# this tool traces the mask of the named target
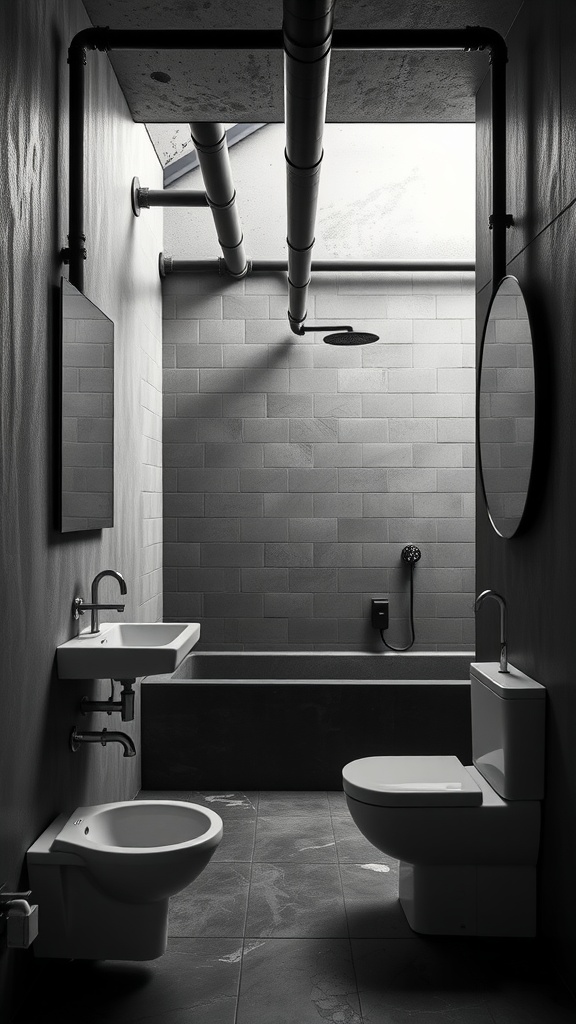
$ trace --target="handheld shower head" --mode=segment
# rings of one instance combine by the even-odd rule
[[[421,559],[421,551],[415,544],[409,544],[402,549],[401,555],[402,559],[406,562],[413,568],[416,563]]]

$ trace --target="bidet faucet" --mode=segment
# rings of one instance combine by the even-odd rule
[[[499,672],[508,673],[507,650],[507,612],[505,599],[495,591],[488,589],[479,594],[475,601],[474,608],[476,613],[485,599],[490,597],[496,600],[500,607],[500,657]]]
[[[91,633],[99,633],[99,610],[115,610],[121,612],[125,609],[125,604],[104,604],[98,603],[98,590],[100,582],[104,577],[109,576],[114,578],[118,581],[122,595],[127,594],[127,588],[125,580],[121,573],[115,570],[107,569],[97,574],[92,582],[91,589],[91,603],[86,605],[81,597],[76,597],[73,604],[74,610],[74,618],[76,619],[87,610],[91,610]]]
[[[123,747],[123,757],[132,757],[136,755],[136,750],[133,742],[130,736],[122,732],[103,730],[99,732],[85,731],[80,733],[74,726],[70,735],[70,748],[74,753],[78,750],[81,743],[99,743],[104,746],[111,742],[119,742]]]

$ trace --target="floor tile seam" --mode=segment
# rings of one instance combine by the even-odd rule
[[[338,859],[338,864],[346,924],[348,935],[348,942],[350,953],[350,960],[355,984],[359,1010],[359,1024],[364,1023],[364,1011],[356,964],[356,960],[354,954],[353,942],[358,941],[351,934],[348,912],[348,908],[343,886],[341,871],[341,864]],[[380,940],[368,939],[363,940],[370,942],[378,941]]]
[[[254,860],[253,865],[259,868],[264,867],[274,868],[279,867],[285,868],[287,866],[296,868],[305,867],[338,868],[338,863],[336,859],[329,861],[303,861],[299,859],[293,859],[285,861],[277,859],[261,861]],[[252,883],[252,874],[249,882]]]
[[[319,866],[330,867],[336,866],[338,862],[336,857],[330,859],[316,860],[297,858],[284,859],[276,857],[272,860],[268,858],[265,860],[254,859],[253,864],[260,866],[285,866],[289,865],[297,867]]]
[[[348,941],[351,942],[351,933],[347,905],[345,895],[341,869],[341,864],[339,858],[337,857],[338,876],[340,883],[340,889],[341,893],[347,932]]]
[[[252,853],[249,865],[247,895],[244,916],[243,936],[242,957],[242,961],[244,956],[245,941],[246,937],[251,894],[253,873],[254,858],[258,818],[256,818],[256,822],[254,830],[254,835],[252,847]],[[256,798],[259,805],[259,791]]]
[[[238,1019],[239,1007],[241,988],[246,942],[245,934],[242,937],[241,944],[240,963],[239,967],[236,991],[236,998],[234,1012],[234,1020],[233,1024],[237,1024]],[[248,900],[246,906],[246,913],[247,915],[248,904]],[[244,932],[246,931],[246,921],[245,919]]]
[[[316,811],[296,812],[292,809],[285,811],[272,810],[264,811],[260,811],[258,815],[258,819],[264,819],[283,820],[289,818],[309,818],[315,820],[331,820],[332,816],[329,811]]]

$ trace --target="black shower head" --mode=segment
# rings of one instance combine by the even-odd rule
[[[377,335],[366,332],[350,331],[346,332],[330,334],[324,337],[324,342],[328,344],[340,346],[354,346],[367,344],[375,342],[379,340]]]
[[[292,328],[294,332],[300,335],[310,332],[318,332],[326,330],[337,333],[331,333],[327,335],[323,339],[325,343],[338,346],[356,346],[375,342],[379,340],[378,336],[374,334],[365,332],[357,332],[349,325],[345,325],[305,326],[300,324],[298,329]],[[292,321],[289,313],[289,320],[292,326]]]
[[[421,551],[416,545],[410,544],[402,549],[401,555],[402,559],[412,567],[421,559]]]

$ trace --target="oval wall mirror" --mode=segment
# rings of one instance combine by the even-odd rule
[[[488,514],[493,527],[500,536],[510,539],[516,532],[524,515],[532,468],[535,419],[535,382],[532,338],[526,304],[518,281],[512,275],[503,278],[491,302],[483,334],[480,357],[480,369],[477,399],[477,423],[480,472]]]

